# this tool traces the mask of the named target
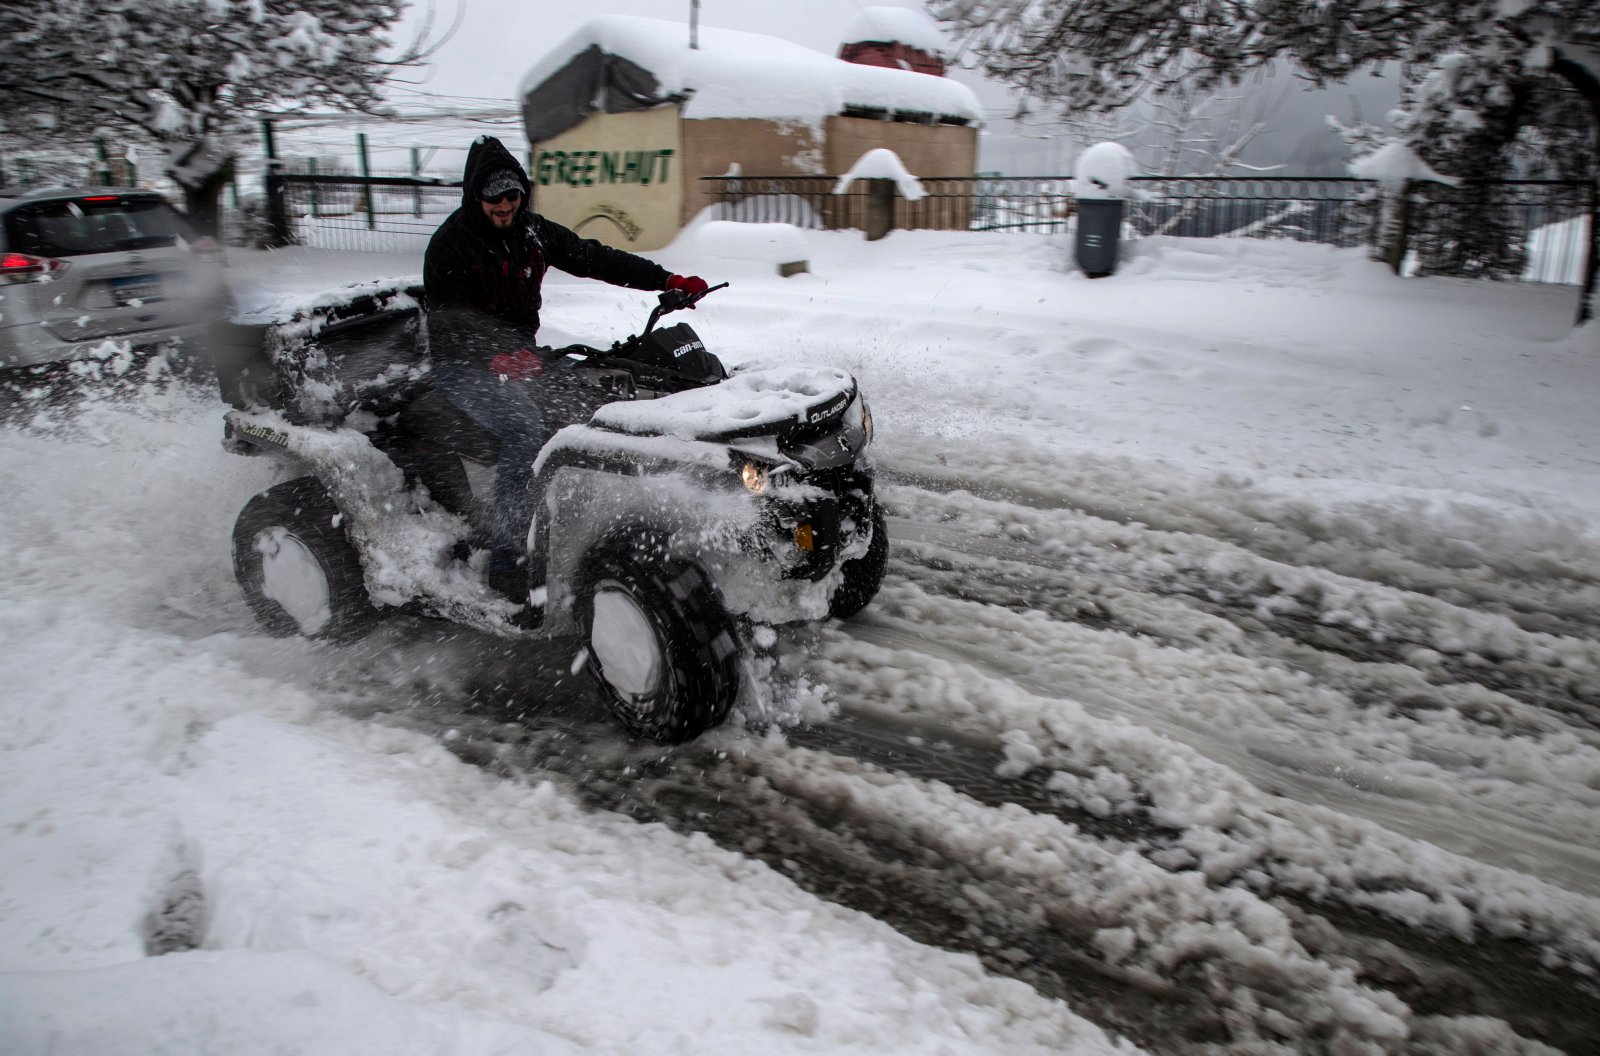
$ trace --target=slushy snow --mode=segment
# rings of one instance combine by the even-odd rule
[[[1264,241],[1152,239],[1127,245],[1118,274],[1092,283],[1071,270],[1064,241],[1020,235],[802,233],[812,272],[783,280],[765,263],[686,242],[655,255],[666,265],[729,282],[692,319],[710,350],[758,370],[816,363],[855,375],[871,400],[893,551],[884,591],[858,622],[823,625],[792,647],[810,719],[865,710],[1002,747],[1001,777],[1041,770],[1054,794],[1093,816],[1145,818],[1176,834],[1162,850],[785,741],[732,724],[708,741],[771,781],[844,806],[989,881],[1097,921],[1094,955],[1143,980],[1195,959],[1280,984],[1294,1024],[1385,1053],[1421,1024],[1450,1051],[1515,1051],[1502,1023],[1487,1017],[1428,1018],[1303,945],[1266,890],[1354,903],[1385,920],[1471,943],[1503,935],[1579,971],[1600,961],[1600,735],[1559,708],[1515,697],[1465,674],[1498,670],[1553,694],[1596,684],[1600,647],[1587,632],[1600,565],[1592,395],[1600,385],[1597,329],[1571,330],[1572,288],[1393,276],[1355,251]],[[237,510],[278,475],[273,463],[224,453],[216,398],[179,389],[62,410],[30,404],[0,432],[0,634],[0,825],[0,1034],[16,1051],[300,1053],[1130,1053],[1071,1006],[810,894],[764,864],[695,836],[586,807],[564,778],[498,776],[447,751],[469,700],[510,716],[593,706],[569,651],[538,654],[441,624],[396,619],[348,649],[263,636],[233,584],[228,541]],[[245,309],[417,268],[415,258],[290,251],[235,254],[231,277]],[[645,315],[650,295],[552,275],[545,292],[549,325],[601,345]],[[1396,643],[1392,656],[1312,650],[1270,629],[1280,617],[1365,643]],[[395,574],[424,575],[444,528],[419,535]],[[1259,628],[1226,617],[1242,605]]]

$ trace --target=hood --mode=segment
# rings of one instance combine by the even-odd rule
[[[515,173],[523,188],[522,212],[529,209],[529,182],[524,168],[511,152],[497,138],[483,135],[473,142],[469,150],[463,174],[462,205],[469,218],[488,223],[478,206],[479,194],[487,178],[496,171],[508,168]]]

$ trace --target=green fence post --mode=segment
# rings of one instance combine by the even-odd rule
[[[94,142],[98,164],[93,182],[97,182],[103,185],[108,185],[112,182],[108,155],[103,137],[95,137]]]
[[[372,189],[370,181],[371,177],[366,134],[358,131],[357,136],[357,145],[363,185],[363,202],[367,217],[367,225],[370,231],[376,228]]]
[[[318,183],[312,182],[309,187],[310,207],[310,215],[314,219],[320,216],[320,205]],[[317,161],[315,157],[308,157],[307,162],[308,175],[315,177],[318,173]]]
[[[271,119],[262,119],[262,132],[266,161],[264,178],[269,232],[268,243],[272,246],[285,246],[293,244],[293,237],[284,196],[281,168],[276,152],[273,123]]]
[[[420,148],[410,147],[411,173],[413,180],[420,180],[421,174]],[[413,188],[413,214],[415,218],[422,218],[422,198],[420,186]]]
[[[1589,182],[1586,205],[1589,219],[1589,238],[1580,294],[1576,322],[1581,325],[1595,318],[1597,282],[1600,282],[1600,174]]]

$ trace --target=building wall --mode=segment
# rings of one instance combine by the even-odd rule
[[[683,134],[686,182],[684,188],[683,215],[685,223],[715,201],[715,191],[701,182],[701,177],[725,175],[735,163],[742,174],[752,176],[827,175],[821,130],[806,123],[760,119],[704,119],[684,121]]]
[[[530,149],[534,209],[583,235],[633,252],[659,249],[671,242],[683,225],[716,200],[715,190],[701,182],[701,177],[725,175],[735,163],[746,176],[806,176],[842,174],[869,150],[883,146],[896,152],[911,173],[919,177],[972,176],[976,172],[978,131],[971,127],[919,124],[837,116],[826,119],[821,128],[801,122],[754,119],[681,120],[679,107],[669,106],[641,112],[591,115],[578,126]],[[926,226],[900,204],[901,226]],[[852,222],[841,216],[825,220],[828,224]],[[960,217],[936,224],[960,226]]]
[[[866,151],[881,147],[888,148],[898,155],[911,175],[922,177],[971,177],[976,173],[978,133],[973,126],[930,125],[837,116],[826,119],[824,126],[826,141],[823,156],[824,172],[843,175]]]
[[[826,122],[827,138],[825,154],[831,173],[845,173],[868,151],[882,146],[894,151],[910,174],[919,178],[972,177],[976,174],[978,134],[974,126],[926,125],[840,116],[831,118]],[[964,193],[952,198],[926,198],[913,204],[897,196],[895,204],[895,227],[902,229],[930,229],[963,230],[970,226],[971,214],[970,197]]]
[[[734,163],[748,177],[838,175],[845,172],[867,151],[881,146],[895,151],[913,175],[929,177],[972,177],[976,171],[978,137],[976,128],[950,125],[929,125],[837,116],[825,119],[821,129],[795,122],[747,119],[688,120],[684,122],[685,222],[716,201],[715,189],[702,183],[700,177],[725,175]],[[963,228],[968,213],[940,212],[936,221],[929,210],[907,212],[907,202],[898,202],[897,222],[901,227],[924,226]],[[859,204],[840,200],[838,213],[825,208],[820,220],[827,226],[860,226]]]
[[[533,208],[587,238],[632,251],[659,249],[672,241],[683,223],[682,205],[686,181],[680,110],[674,105],[644,111],[618,114],[591,114],[581,124],[549,140],[530,145]]]

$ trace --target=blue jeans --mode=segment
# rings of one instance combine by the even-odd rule
[[[533,383],[503,380],[478,362],[450,361],[435,364],[432,373],[436,384],[446,398],[501,442],[496,465],[490,539],[492,572],[518,568],[527,556],[526,542],[532,514],[531,493],[534,460],[547,439],[545,416],[534,395]]]

